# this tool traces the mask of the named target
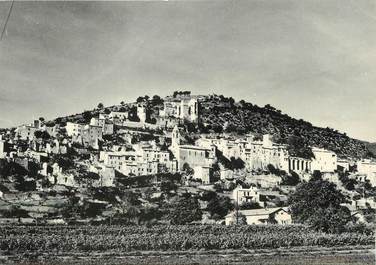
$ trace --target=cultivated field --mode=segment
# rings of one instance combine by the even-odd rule
[[[0,263],[9,264],[14,262],[28,264],[161,264],[374,264],[373,254],[369,250],[374,243],[373,235],[355,233],[327,234],[313,231],[306,227],[298,225],[284,226],[240,226],[236,227],[216,226],[155,226],[151,227],[129,226],[8,226],[0,226],[0,246],[1,254]]]

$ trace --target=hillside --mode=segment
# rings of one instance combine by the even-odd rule
[[[244,142],[245,134],[252,133],[256,139],[267,133],[272,134],[276,142],[285,143],[289,155],[308,159],[313,157],[311,146],[318,146],[333,150],[343,157],[365,157],[370,155],[365,143],[328,128],[318,128],[305,121],[292,118],[269,105],[261,107],[242,101],[238,102],[223,96],[192,96],[186,91],[175,96],[162,99],[157,96],[150,97],[139,97],[136,102],[106,107],[100,103],[92,110],[56,119],[43,124],[43,117],[29,126],[20,126],[14,132],[10,130],[2,134],[3,157],[0,161],[0,223],[25,224],[175,224],[201,223],[210,224],[226,222],[225,218],[235,207],[234,189],[238,187],[248,188],[254,198],[252,202],[246,201],[240,205],[240,210],[256,210],[262,208],[276,208],[290,205],[289,196],[303,177],[319,177],[323,165],[330,164],[326,172],[336,173],[336,157],[331,155],[329,160],[317,153],[315,161],[322,161],[319,166],[308,168],[301,162],[301,169],[292,167],[290,161],[297,161],[296,158],[286,159],[286,149],[264,141],[244,145],[253,149],[255,160],[262,160],[260,165],[247,163],[247,156],[241,154],[241,145],[235,146],[233,140]],[[354,202],[361,198],[361,193],[366,199],[375,195],[374,183],[364,184],[353,178],[354,168],[338,173],[338,186],[345,197]],[[204,147],[208,140],[194,141],[212,132],[217,133],[225,132],[233,135],[220,135],[220,143],[213,141],[218,148]],[[181,126],[178,134],[170,133],[177,125]],[[303,190],[304,194],[317,194],[316,190]],[[84,124],[67,125],[68,120]],[[327,196],[330,189],[320,186]],[[343,226],[332,225],[336,229]],[[61,125],[51,127],[53,123]],[[31,132],[35,136],[30,140]]]
[[[376,143],[366,143],[366,145],[369,151],[376,156]]]
[[[200,96],[201,104],[201,123],[198,131],[202,133],[213,132],[235,132],[241,134],[250,132],[261,135],[266,133],[271,134],[276,142],[287,144],[293,139],[295,147],[315,146],[331,150],[337,153],[338,156],[345,158],[355,158],[376,157],[376,144],[372,144],[348,137],[345,133],[341,133],[334,129],[328,127],[324,128],[314,126],[310,123],[301,119],[295,119],[268,104],[262,107],[243,101],[235,102],[233,98],[228,98],[221,95],[210,95],[208,96]],[[80,114],[76,114],[55,119],[54,122],[60,123],[64,123],[68,121],[88,122],[92,116],[96,116],[101,112],[109,113],[112,111],[132,111],[134,108],[134,103],[122,103],[123,104],[106,107],[97,108]],[[147,101],[154,117],[158,115],[158,110],[163,108],[163,101],[160,97],[155,95],[151,99],[147,96],[138,98],[136,102]]]
[[[222,96],[211,95],[202,102],[202,122],[206,128],[214,129],[216,131],[221,131],[222,126],[225,131],[242,133],[251,132],[258,134],[263,134],[267,133],[272,134],[275,140],[280,143],[287,143],[292,136],[302,141],[302,145],[316,146],[328,149],[334,151],[341,157],[348,157],[359,158],[373,156],[376,154],[375,145],[371,146],[374,149],[369,150],[364,142],[348,137],[345,133],[341,133],[336,130],[329,128],[322,128],[314,126],[312,124],[301,119],[299,120],[293,118],[269,105],[261,107],[242,101],[235,103],[232,98],[226,98]]]

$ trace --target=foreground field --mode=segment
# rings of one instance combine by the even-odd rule
[[[41,226],[37,227],[27,226],[0,226],[0,250],[11,253],[34,253],[50,251],[70,252],[75,251],[81,252],[110,251],[173,251],[196,250],[241,249],[259,249],[302,246],[320,246],[327,247],[369,245],[374,243],[372,234],[349,233],[335,234],[320,233],[299,225],[283,226],[234,226],[230,227],[222,226],[166,226],[149,227],[135,226],[80,226],[76,227],[66,226],[59,227],[55,226]]]
[[[373,235],[356,233],[328,234],[313,231],[306,227],[298,225],[282,226],[173,226],[162,225],[153,227],[131,226],[0,226],[0,264],[61,264],[66,265],[83,264],[184,264],[335,264],[373,264],[373,257],[369,250],[374,242]]]

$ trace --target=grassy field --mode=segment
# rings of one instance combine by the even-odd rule
[[[202,264],[374,264],[373,254],[369,252],[374,242],[373,235],[355,233],[329,234],[317,232],[301,225],[281,226],[181,226],[173,226],[162,225],[153,227],[133,226],[0,226],[0,264],[61,264],[65,265],[86,264]]]

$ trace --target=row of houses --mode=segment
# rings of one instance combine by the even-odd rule
[[[215,145],[224,156],[229,159],[232,157],[242,159],[245,163],[248,170],[267,170],[268,166],[271,165],[278,169],[283,170],[287,172],[291,171],[300,172],[312,172],[316,170],[323,172],[334,172],[337,168],[337,155],[331,151],[319,148],[313,147],[312,150],[315,158],[307,159],[289,155],[286,145],[274,143],[269,134],[263,135],[262,140],[257,140],[254,136],[249,135],[245,138],[222,137],[202,138],[197,141],[197,145],[204,146]]]
[[[48,133],[49,135],[55,137],[58,133],[60,128],[61,127],[57,124],[51,126],[44,123],[43,121],[39,120],[34,120],[32,123],[23,125],[17,127],[15,131],[15,139],[23,140],[26,141],[33,140],[36,138],[35,133],[37,131],[44,131]]]
[[[177,172],[177,165],[176,160],[173,160],[170,156],[170,152],[166,150],[162,150],[153,142],[142,142],[132,146],[133,150],[125,150],[121,148],[120,150],[109,150],[101,151],[100,153],[98,162],[108,167],[112,167],[123,174],[129,176],[133,176],[148,175],[166,172]]]

